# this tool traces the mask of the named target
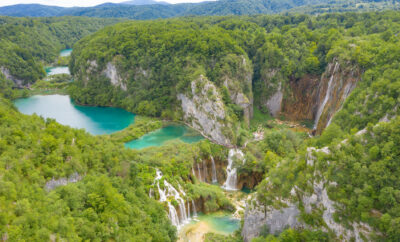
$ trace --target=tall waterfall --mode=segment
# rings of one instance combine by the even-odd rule
[[[218,182],[217,179],[216,171],[215,162],[213,157],[211,154],[212,169],[212,183],[216,183]]]
[[[234,157],[236,157],[243,160],[244,162],[244,155],[241,150],[237,149],[230,149],[229,152],[228,159],[227,174],[227,178],[225,182],[222,187],[226,190],[231,191],[239,190],[237,188],[237,170],[234,166]]]
[[[333,85],[332,85],[334,77],[334,75],[332,75],[328,83],[328,86],[326,92],[325,97],[322,103],[319,107],[315,118],[314,124],[314,128],[315,130],[318,126],[318,123],[321,116],[325,108],[325,106],[329,100],[332,94],[331,95]],[[334,69],[336,70],[338,64],[337,62]]]

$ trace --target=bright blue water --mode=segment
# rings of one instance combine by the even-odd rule
[[[31,114],[35,113],[44,117],[45,118],[52,118],[61,124],[68,125],[75,128],[82,128],[95,135],[104,134],[109,134],[123,129],[133,123],[135,115],[119,108],[103,107],[95,107],[74,105],[69,96],[65,95],[37,95],[27,98],[23,98],[15,100],[14,103],[21,113],[32,115]]]
[[[71,55],[72,49],[65,49],[61,51],[60,54],[61,57],[65,57]]]
[[[138,139],[129,142],[125,144],[126,147],[134,149],[141,149],[153,146],[160,146],[171,140],[180,140],[186,143],[194,143],[204,138],[197,132],[185,126],[181,125],[170,125],[147,134]]]

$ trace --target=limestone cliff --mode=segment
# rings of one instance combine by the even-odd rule
[[[225,106],[219,93],[215,85],[202,75],[191,83],[190,92],[187,94],[179,93],[176,98],[181,101],[181,105],[183,113],[183,117],[184,121],[207,136],[216,143],[227,146],[232,146],[231,139],[230,140],[232,126],[227,117],[225,110]]]
[[[236,71],[230,71],[223,76],[223,84],[227,89],[231,98],[232,102],[239,106],[243,109],[243,115],[245,121],[248,125],[253,115],[253,104],[252,81],[252,68],[250,62],[245,56],[235,57],[236,58],[230,57],[233,59],[238,59],[232,66],[236,66]]]
[[[9,70],[5,67],[0,67],[0,71],[4,76],[5,78],[14,82],[15,86],[19,87],[20,88],[24,86],[24,81],[17,78],[12,75],[11,74]]]
[[[301,216],[302,212],[307,214],[316,213],[322,213],[321,215],[323,222],[326,226],[319,228],[327,232],[331,230],[343,241],[363,241],[363,238],[367,238],[373,229],[367,224],[360,222],[351,222],[348,227],[334,219],[335,210],[342,205],[333,201],[329,198],[327,190],[328,186],[336,186],[336,182],[329,182],[325,180],[320,172],[315,167],[316,153],[321,152],[326,154],[330,153],[329,147],[325,147],[321,149],[316,149],[310,146],[307,150],[307,166],[315,168],[314,177],[314,181],[309,182],[311,192],[303,191],[296,186],[292,187],[289,197],[283,198],[278,197],[275,199],[280,200],[282,205],[278,208],[270,206],[266,208],[260,205],[256,199],[254,199],[247,203],[244,219],[244,223],[242,231],[242,235],[245,242],[249,241],[253,238],[259,236],[262,230],[267,229],[270,234],[278,233],[287,228],[313,228],[312,226],[304,222]],[[361,131],[358,135],[364,134]]]
[[[268,109],[271,115],[276,116],[282,114],[291,120],[313,120],[315,125],[314,130],[319,135],[325,127],[329,125],[331,120],[336,112],[340,109],[343,103],[355,87],[360,79],[361,73],[360,69],[356,66],[341,64],[336,59],[328,64],[324,72],[321,76],[313,75],[305,75],[298,79],[292,78],[286,83],[284,87],[281,81],[276,80],[280,78],[278,70],[271,70],[263,76],[265,84],[271,89],[266,96],[261,97],[261,105]]]

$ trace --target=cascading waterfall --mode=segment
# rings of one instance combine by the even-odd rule
[[[199,180],[202,181],[203,181],[200,170],[199,163],[197,163],[198,172],[199,176]]]
[[[164,180],[164,184],[165,188],[163,189],[160,188],[160,181],[162,178],[162,172],[157,169],[155,179],[153,185],[156,184],[159,194],[160,199],[158,200],[161,202],[167,202],[169,211],[168,216],[171,221],[173,225],[179,228],[190,221],[190,210],[189,201],[187,201],[187,210],[186,208],[186,204],[184,200],[180,194],[181,194],[186,198],[186,194],[183,190],[179,183],[179,193],[168,181]],[[180,219],[177,212],[175,208],[171,203],[171,202],[166,199],[169,197],[174,197],[178,204],[179,207]],[[150,191],[149,196],[153,193]],[[197,214],[194,215],[197,216]]]
[[[202,161],[204,176],[203,175],[204,179],[204,182],[207,182],[207,175],[208,173],[206,164],[204,160],[203,159],[203,163]]]
[[[216,183],[218,182],[217,179],[216,171],[215,162],[213,156],[211,156],[212,168],[212,183]]]
[[[195,204],[193,199],[192,199],[193,213],[193,217],[197,217],[197,213]]]
[[[314,128],[315,130],[318,126],[318,123],[321,116],[329,99],[330,99],[333,85],[332,85],[334,77],[333,73],[328,83],[328,85],[324,100],[323,101],[319,108],[315,118],[314,124]],[[334,70],[335,71],[337,67],[338,63],[336,63]]]
[[[194,177],[196,177],[193,165],[192,167],[192,173]]]
[[[225,182],[222,187],[226,190],[231,191],[239,190],[237,188],[237,170],[234,166],[234,157],[236,157],[242,159],[244,163],[244,155],[241,150],[237,149],[230,149],[229,152],[228,159],[227,174],[227,178]]]
[[[164,184],[166,187],[168,191],[168,196],[173,196],[178,203],[181,217],[180,222],[182,224],[187,222],[188,221],[188,217],[187,217],[185,205],[184,201],[181,197],[178,191],[170,184],[165,180],[164,179]]]

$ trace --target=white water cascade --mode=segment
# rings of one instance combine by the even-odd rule
[[[211,156],[212,168],[212,183],[216,183],[218,182],[217,179],[216,171],[215,162],[213,156]]]
[[[160,181],[162,178],[162,172],[157,169],[155,179],[153,185],[157,184],[157,187],[160,199],[158,200],[161,202],[167,202],[169,211],[168,216],[171,221],[173,225],[179,228],[190,221],[190,210],[189,201],[187,201],[187,210],[185,201],[180,194],[186,198],[186,194],[178,183],[179,189],[179,193],[168,181],[164,180],[164,189],[160,189]],[[167,200],[168,197],[172,197],[178,202],[180,219],[177,212],[175,208],[171,203],[171,202]],[[194,215],[197,216],[197,214],[194,207]],[[193,205],[194,205],[193,199],[192,201]]]
[[[328,86],[326,92],[325,97],[322,103],[319,107],[318,111],[315,118],[314,124],[314,128],[315,130],[318,126],[318,123],[323,111],[324,111],[325,107],[325,106],[330,98],[332,94],[332,89],[333,85],[332,84],[334,77],[333,73],[328,83]],[[338,64],[337,62],[334,68],[334,72],[335,72]]]
[[[237,159],[242,159],[244,163],[244,155],[241,150],[237,149],[230,149],[229,152],[228,159],[227,174],[227,178],[225,182],[222,187],[224,189],[228,191],[233,191],[238,190],[237,187],[237,168],[234,167],[234,157],[239,158]]]

